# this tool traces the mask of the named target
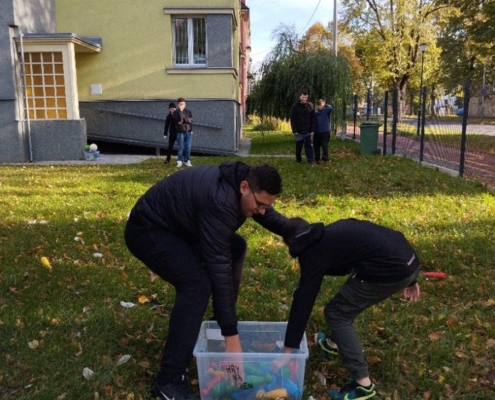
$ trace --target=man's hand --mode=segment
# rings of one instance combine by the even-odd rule
[[[223,365],[227,373],[232,385],[238,386],[242,386],[245,381],[245,378],[243,364],[243,357],[238,355],[234,356],[227,356],[227,357]],[[242,349],[239,338],[239,335],[236,335],[225,337],[226,347],[226,353],[242,353]]]
[[[408,287],[407,286],[404,290],[404,298],[409,301],[414,302],[415,302],[419,299],[420,293],[420,289],[418,284],[416,283],[415,285]]]

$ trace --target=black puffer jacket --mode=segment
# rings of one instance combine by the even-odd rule
[[[338,276],[353,274],[359,279],[370,282],[382,283],[389,282],[398,282],[409,277],[419,269],[419,261],[417,255],[402,233],[367,221],[352,219],[342,219],[326,226],[321,223],[311,224],[298,230],[289,244],[290,254],[294,257],[298,257],[300,266],[300,279],[298,288],[294,292],[285,341],[287,347],[298,348],[325,275]]]
[[[302,103],[299,101],[293,105],[290,115],[291,128],[293,133],[304,134],[310,132],[315,132],[316,125],[315,112],[313,105],[310,102]]]
[[[198,249],[205,268],[211,280],[215,313],[224,336],[231,336],[237,334],[237,320],[235,307],[232,272],[231,241],[234,234],[247,219],[240,214],[240,184],[247,174],[250,166],[241,162],[225,162],[216,166],[200,166],[180,171],[162,180],[152,187],[140,198],[131,212],[129,221],[141,225],[148,226],[152,229],[162,229],[176,233],[192,243]],[[272,209],[267,209],[265,215],[255,215],[253,219],[277,235],[282,235],[287,218]]]

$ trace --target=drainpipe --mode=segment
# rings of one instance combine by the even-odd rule
[[[21,31],[17,26],[18,33],[20,40],[21,68],[23,83],[24,107],[24,117],[23,122],[26,122],[27,126],[27,138],[28,142],[29,162],[33,162],[33,153],[31,137],[31,129],[28,104],[27,87],[25,69],[24,51],[23,42],[23,38],[24,34]]]

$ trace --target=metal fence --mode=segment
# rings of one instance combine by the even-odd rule
[[[431,96],[426,87],[420,92],[408,92],[401,96],[398,90],[384,92],[381,98],[376,98],[369,93],[360,103],[356,95],[350,102],[351,106],[346,110],[347,124],[342,133],[346,138],[359,141],[361,133],[360,127],[363,121],[372,120],[380,123],[378,142],[378,147],[383,155],[392,154],[403,154],[422,163],[427,163],[454,171],[461,177],[478,179],[492,186],[495,185],[495,126],[488,123],[469,123],[470,82],[466,81],[463,86],[462,96]]]

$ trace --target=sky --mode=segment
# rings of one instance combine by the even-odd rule
[[[250,10],[251,44],[251,54],[253,70],[256,70],[256,64],[261,63],[264,58],[275,44],[275,40],[270,40],[273,30],[279,27],[281,23],[288,25],[294,24],[297,32],[301,37],[308,28],[316,22],[322,23],[322,25],[327,26],[329,21],[333,21],[333,8],[334,0],[246,0],[246,4]]]

